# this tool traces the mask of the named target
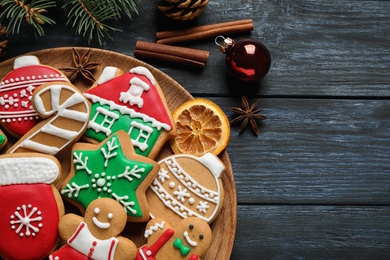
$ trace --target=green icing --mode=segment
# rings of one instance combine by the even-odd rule
[[[101,124],[104,122],[105,118],[103,114],[97,113],[96,109],[99,107],[107,110],[118,115],[118,119],[116,119],[110,127],[108,123],[103,123],[103,126],[111,129],[111,133],[115,133],[120,130],[124,130],[127,132],[129,132],[131,126],[131,122],[135,121],[136,122],[145,126],[149,127],[153,129],[153,131],[146,141],[147,149],[143,151],[136,145],[134,145],[135,151],[138,154],[147,157],[160,136],[162,129],[158,130],[157,128],[153,126],[151,122],[144,122],[142,118],[133,118],[129,115],[120,113],[120,111],[116,110],[111,110],[109,105],[102,105],[98,103],[94,103],[91,107],[91,112],[90,121],[94,120],[97,124]],[[100,142],[107,138],[107,134],[101,131],[97,131],[91,128],[88,128],[84,135]],[[132,140],[136,140],[139,134],[139,129],[135,128],[131,131],[130,137]],[[141,138],[138,140],[142,142],[146,140]],[[96,118],[94,118],[96,114],[98,114]]]
[[[115,199],[120,202],[125,209],[128,216],[135,217],[142,217],[141,209],[136,196],[136,191],[138,187],[148,174],[153,168],[153,164],[144,163],[128,159],[124,154],[117,135],[114,135],[97,150],[75,150],[73,154],[73,161],[75,172],[73,177],[61,192],[62,195],[81,204],[85,209],[94,200],[100,197],[107,197]]]
[[[6,140],[6,137],[4,135],[0,135],[0,146],[3,145]]]

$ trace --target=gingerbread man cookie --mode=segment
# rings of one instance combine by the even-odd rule
[[[58,242],[58,224],[60,219],[64,214],[64,206],[60,194],[53,184],[59,177],[61,172],[61,168],[58,160],[54,157],[36,153],[20,154],[4,155],[0,156],[0,203],[1,207],[0,214],[0,256],[6,259],[42,259],[48,256],[55,248]]]
[[[159,169],[158,163],[148,158],[142,156],[135,153],[129,137],[125,131],[119,131],[106,139],[101,144],[76,143],[73,147],[72,169],[61,190],[63,197],[79,207],[82,212],[94,200],[100,197],[106,197],[115,199],[122,205],[127,214],[129,221],[138,222],[145,222],[149,220],[149,206],[146,200],[145,192],[147,188],[156,176]]]
[[[121,205],[115,200],[108,198],[99,198],[90,203],[85,212],[84,218],[74,214],[67,214],[61,218],[59,225],[59,231],[61,238],[67,241],[67,244],[56,251],[48,258],[52,260],[75,259],[116,260],[127,259],[134,259],[136,255],[137,249],[134,243],[130,240],[119,235],[123,230],[127,222],[127,216]]]
[[[224,165],[214,154],[208,153],[200,157],[186,154],[181,154],[169,156],[159,162],[160,168],[158,175],[152,183],[147,191],[147,198],[148,202],[151,206],[151,215],[154,217],[160,217],[175,222],[188,217],[198,217],[209,223],[213,221],[221,210],[223,204],[224,192],[223,186],[220,177],[225,169]]]
[[[116,67],[106,67],[97,82],[89,90],[85,92],[85,96],[92,101],[92,109],[89,127],[85,134],[87,140],[91,142],[102,141],[110,135],[120,130],[126,131],[130,137],[134,146],[136,153],[153,159],[156,157],[166,141],[176,135],[176,129],[169,109],[162,91],[158,83],[150,71],[145,67],[140,66],[131,69],[128,73],[124,73]]]
[[[197,260],[206,253],[212,242],[212,231],[208,224],[204,221],[195,217],[191,217],[182,220],[173,227],[165,220],[160,218],[154,218],[148,222],[144,235],[147,240],[145,245],[138,249],[136,260]]]
[[[24,135],[26,133],[41,120],[36,111],[34,111],[31,101],[34,90],[41,85],[50,82],[69,82],[65,75],[58,70],[49,66],[41,65],[39,59],[35,56],[29,55],[19,57],[14,60],[13,70],[4,77],[0,84],[0,124],[11,134],[17,137]]]

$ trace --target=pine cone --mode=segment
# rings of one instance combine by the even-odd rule
[[[201,13],[208,3],[208,0],[165,0],[158,5],[158,9],[162,12],[168,17],[178,20],[191,20],[200,15]]]

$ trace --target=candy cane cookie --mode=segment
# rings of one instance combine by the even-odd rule
[[[90,104],[81,92],[71,83],[55,82],[45,84],[37,88],[34,92],[32,98],[33,106],[38,115],[44,119],[29,131],[7,151],[7,153],[30,152],[40,152],[46,154],[55,155],[78,140],[82,135],[88,125],[90,113]]]

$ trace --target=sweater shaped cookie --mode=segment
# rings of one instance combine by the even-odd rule
[[[85,92],[85,96],[91,100],[92,108],[89,126],[85,134],[88,141],[93,142],[100,142],[117,131],[122,130],[126,131],[130,137],[135,148],[136,153],[153,159],[157,156],[165,142],[176,134],[176,129],[169,109],[162,91],[158,83],[150,71],[144,67],[136,67],[125,73],[114,67],[106,67],[103,71],[99,79],[92,88]]]

